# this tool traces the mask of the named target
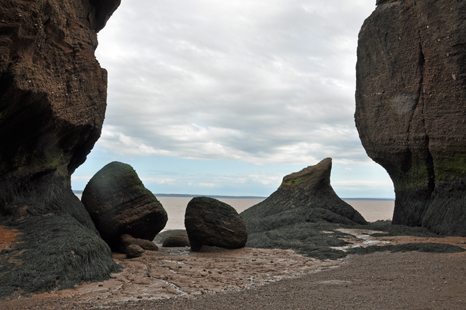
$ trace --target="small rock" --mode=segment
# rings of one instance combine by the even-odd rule
[[[152,251],[157,251],[158,249],[157,245],[152,242],[152,241],[144,239],[136,238],[135,238],[128,234],[124,234],[119,238],[121,239],[122,247],[122,252],[126,252],[124,249],[128,246],[132,244],[139,245],[142,249]]]
[[[168,237],[163,241],[163,247],[188,247],[190,246],[189,239],[187,234],[176,234]]]
[[[135,244],[132,244],[127,247],[126,247],[125,251],[127,255],[128,258],[133,258],[142,256],[144,253],[144,249],[139,246]]]

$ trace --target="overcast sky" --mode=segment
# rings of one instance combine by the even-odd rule
[[[127,163],[134,167],[146,186],[155,193],[166,193],[268,196],[277,189],[285,175],[298,171],[327,157],[333,157],[332,185],[341,197],[394,197],[392,183],[385,171],[369,159],[361,145],[354,123],[355,64],[358,32],[363,22],[375,8],[375,0],[243,0],[229,1],[207,0],[124,0],[100,34],[96,57],[109,74],[107,111],[102,136],[85,163],[73,175],[73,190],[83,190],[90,177],[106,164],[115,160]]]

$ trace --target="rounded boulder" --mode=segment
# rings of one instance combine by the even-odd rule
[[[188,204],[185,215],[185,225],[192,251],[199,251],[202,245],[214,246],[231,249],[244,247],[247,241],[247,233],[245,223],[234,208],[227,204],[215,199],[206,197],[194,197]]]
[[[163,242],[162,248],[163,247],[189,247],[190,245],[189,239],[187,234],[177,234],[167,237]]]
[[[103,239],[107,242],[114,251],[118,251],[120,244],[120,237],[125,234],[128,234],[135,238],[151,240],[165,227],[167,220],[167,214],[160,202],[157,199],[143,184],[134,170],[131,166],[120,162],[111,162],[104,167],[94,175],[85,188],[82,195],[82,201],[90,215]]]

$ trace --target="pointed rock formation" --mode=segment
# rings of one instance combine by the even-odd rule
[[[307,167],[299,172],[293,173],[284,177],[279,189],[264,201],[242,212],[241,215],[245,221],[247,228],[249,234],[254,233],[273,230],[281,227],[292,226],[302,223],[326,222],[348,224],[367,224],[364,218],[352,207],[337,196],[330,184],[330,176],[332,164],[331,158],[326,158],[316,165]]]
[[[376,9],[364,23],[359,34],[357,72],[356,107],[355,120],[363,146],[370,157],[386,169],[394,184],[396,196],[393,224],[426,227],[438,233],[466,236],[466,61],[466,2],[453,0],[399,1],[379,1]]]
[[[97,32],[117,6],[118,0],[107,0],[105,6],[94,7],[89,1],[73,0],[41,0],[25,1],[1,0],[0,5],[0,134],[2,145],[0,149],[0,225],[16,229],[15,246],[0,255],[0,298],[16,291],[23,293],[70,287],[84,281],[103,280],[119,269],[112,259],[110,249],[100,237],[88,213],[71,189],[70,176],[79,165],[83,163],[100,134],[106,106],[107,72],[101,68],[94,55],[97,44]]]

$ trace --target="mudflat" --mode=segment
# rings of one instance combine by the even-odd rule
[[[235,250],[228,250],[212,247],[204,247],[201,252],[192,252],[187,248],[161,248],[156,252],[148,252],[142,257],[130,259],[121,254],[114,254],[115,261],[123,267],[123,271],[107,281],[95,283],[86,283],[73,289],[33,295],[28,297],[17,295],[0,302],[0,309],[224,309],[466,309],[466,252],[454,253],[435,253],[403,252],[391,253],[387,251],[364,255],[350,255],[342,259],[323,261],[299,255],[290,250],[244,248]],[[394,245],[408,243],[446,243],[466,248],[466,237],[428,238],[402,236],[388,237],[371,237],[369,233],[354,230],[354,238],[348,239],[351,247],[370,245]]]

